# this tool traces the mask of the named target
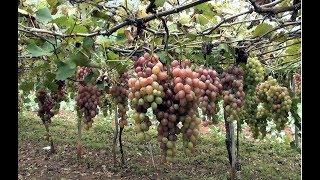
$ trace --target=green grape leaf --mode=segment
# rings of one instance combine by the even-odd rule
[[[38,57],[39,56],[51,56],[53,53],[53,47],[54,46],[50,45],[52,48],[48,48],[50,47],[46,45],[42,46],[44,47],[44,49],[40,47],[33,43],[32,44],[28,44],[27,47],[27,51],[32,54],[32,56]]]
[[[44,86],[48,88],[49,90],[53,92],[57,92],[58,90],[58,85],[52,81],[45,81],[44,84]]]
[[[266,23],[262,23],[258,25],[255,29],[253,33],[254,38],[255,37],[260,36],[271,30],[273,28],[272,25]]]
[[[24,81],[20,84],[19,89],[20,89],[25,92],[28,92],[32,90],[34,86],[34,82],[30,81]]]
[[[37,20],[41,22],[46,24],[47,23],[53,19],[49,10],[47,7],[43,7],[45,8],[40,9],[36,12],[36,16]]]
[[[119,41],[125,40],[126,38],[125,34],[125,30],[126,29],[122,28],[118,30],[117,31],[116,39]]]
[[[81,25],[75,25],[73,29],[73,26],[72,26],[68,29],[67,34],[70,34],[72,30],[72,33],[87,33],[88,31],[88,30],[85,26]]]
[[[158,53],[157,54],[159,58],[162,63],[166,63],[171,60],[169,59],[171,58],[169,58],[167,53],[164,51],[162,51]]]
[[[83,53],[84,52],[79,51],[78,52],[70,57],[70,61],[74,63],[77,66],[87,66],[87,65],[90,61],[88,55]]]
[[[53,7],[57,4],[57,0],[46,0],[49,5]]]
[[[60,61],[59,61],[57,65],[58,69],[56,75],[56,79],[59,80],[64,80],[68,78],[69,77],[70,77],[75,74],[76,66],[75,64],[71,62],[67,63]]]
[[[197,14],[196,17],[195,15],[197,23],[201,24],[199,25],[204,25],[208,23],[209,21],[207,17],[201,14]]]
[[[59,17],[49,22],[54,23],[55,23],[59,26],[63,26],[70,27],[74,25],[75,24],[74,20],[65,16],[60,16],[62,17]]]
[[[93,71],[84,78],[84,81],[85,83],[90,85],[94,83],[97,79],[99,77],[100,73],[98,70],[94,69],[93,70]]]
[[[93,50],[94,44],[94,40],[90,37],[85,37],[83,40],[83,49],[87,51],[87,52],[91,52]]]
[[[54,92],[58,91],[58,86],[54,81],[56,75],[55,74],[51,72],[47,72],[45,75],[46,78],[44,82],[44,86],[48,88],[49,90]]]
[[[164,5],[165,1],[166,0],[155,0],[154,4],[158,7],[162,7]]]
[[[107,54],[107,59],[110,60],[115,60],[119,59],[119,55],[114,53],[113,51],[109,51]]]

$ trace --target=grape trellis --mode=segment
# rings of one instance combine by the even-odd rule
[[[277,130],[282,131],[288,122],[289,112],[295,121],[297,135],[302,121],[297,114],[297,105],[301,100],[301,0],[288,0],[262,1],[258,0],[238,1],[201,0],[195,1],[161,0],[128,2],[127,0],[114,6],[109,2],[97,0],[74,0],[70,1],[54,0],[42,0],[37,3],[25,0],[18,3],[18,40],[19,104],[19,111],[23,110],[23,95],[28,95],[31,91],[37,90],[38,114],[47,130],[46,138],[51,144],[51,151],[54,152],[53,141],[49,132],[50,119],[59,111],[61,101],[66,100],[68,92],[75,101],[78,123],[78,148],[77,155],[81,159],[82,149],[81,136],[83,123],[86,130],[90,129],[94,123],[94,118],[102,111],[104,116],[111,115],[115,110],[115,130],[114,147],[119,134],[122,163],[125,163],[122,134],[131,117],[134,121],[137,140],[143,143],[148,142],[152,139],[148,131],[154,121],[147,114],[148,108],[154,114],[158,134],[157,139],[165,161],[173,162],[177,152],[176,141],[182,138],[184,152],[189,156],[195,155],[200,133],[200,124],[214,125],[218,122],[219,102],[223,102],[223,108],[226,131],[226,144],[229,157],[231,178],[235,180],[237,168],[239,170],[239,152],[234,139],[234,123],[237,123],[237,137],[243,123],[248,124],[254,133],[254,138],[263,137],[267,134],[266,127],[269,121],[275,123]],[[129,117],[127,112],[130,108],[134,110],[133,116]],[[116,158],[114,153],[114,162],[116,165]]]

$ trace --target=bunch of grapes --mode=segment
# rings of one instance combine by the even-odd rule
[[[247,94],[253,94],[257,85],[264,80],[264,69],[258,58],[249,58],[247,63],[244,69],[245,74],[244,83],[244,89]]]
[[[45,124],[50,124],[51,122],[51,118],[55,115],[53,111],[53,108],[54,104],[50,95],[46,90],[42,89],[41,89],[37,92],[36,97],[38,104],[39,109],[38,110],[38,115],[41,119],[44,125]]]
[[[86,125],[85,128],[87,130],[92,126],[93,120],[92,120],[99,112],[98,106],[100,105],[99,97],[101,96],[101,92],[99,90],[97,86],[87,86],[79,85],[78,90],[78,94],[75,99],[76,101],[77,107],[80,112],[80,116],[84,116],[84,121]]]
[[[177,109],[177,113],[179,116],[179,121],[181,121],[183,126],[182,126],[181,130],[183,137],[184,150],[187,155],[190,155],[195,152],[195,148],[197,140],[199,133],[199,125],[203,120],[197,117],[196,113],[198,106],[198,99],[196,94],[200,94],[202,90],[206,89],[206,84],[198,79],[199,73],[192,71],[191,66],[190,60],[186,59],[181,66],[177,60],[172,61],[171,66],[171,70],[173,77],[173,92],[174,100],[178,103]]]
[[[89,67],[80,67],[77,72],[76,76],[77,80],[82,81],[84,80],[87,75],[91,72],[92,72],[92,69]]]
[[[151,57],[149,53],[145,53],[144,55],[138,58],[136,56],[134,59],[134,65],[138,78],[131,78],[128,80],[129,92],[128,96],[131,101],[131,106],[135,109],[134,118],[136,124],[135,129],[137,133],[138,140],[141,142],[147,142],[151,140],[151,136],[146,133],[151,125],[150,118],[146,114],[148,108],[152,107],[153,110],[157,109],[159,105],[163,103],[163,98],[166,94],[163,92],[163,88],[156,80],[166,79],[167,75],[166,73],[160,72],[163,68],[162,62],[158,62],[158,58],[155,54]]]
[[[246,92],[245,103],[243,109],[240,114],[241,118],[241,123],[244,121],[251,127],[254,129],[257,129],[257,118],[256,116],[258,109],[259,102],[257,96],[255,92],[256,87],[259,83],[263,81],[264,77],[264,69],[258,58],[249,58],[247,63],[244,69],[245,74],[244,81],[245,82],[244,86],[245,94]],[[258,132],[260,131],[256,131],[254,132]]]
[[[223,91],[224,109],[231,121],[232,120],[239,120],[239,116],[238,114],[241,110],[243,106],[244,103],[245,93],[243,89],[243,80],[244,72],[241,67],[238,67],[233,65],[228,67],[224,70],[224,71],[221,76],[221,82],[223,86]]]
[[[264,137],[265,137],[267,133],[267,131],[266,129],[268,124],[267,121],[270,116],[270,113],[265,105],[266,104],[261,104],[263,105],[258,106],[257,110],[254,112],[256,113],[254,118],[252,118],[252,120],[250,124],[249,125],[251,128],[253,132],[253,137],[256,138],[258,137],[261,132],[263,138]]]
[[[67,99],[67,98],[65,90],[65,81],[61,81],[59,80],[54,82],[58,85],[58,90],[56,92],[52,91],[50,95],[51,95],[52,101],[53,99],[54,104],[53,108],[54,114],[57,114],[60,108],[60,102]]]
[[[288,120],[288,117],[291,106],[291,99],[289,95],[288,89],[279,85],[276,80],[269,76],[267,81],[258,85],[256,89],[258,97],[260,101],[263,105],[269,112],[270,116],[273,120],[276,125],[276,127],[279,131],[285,128],[285,124]]]
[[[128,81],[129,77],[127,72],[121,73],[119,81],[110,87],[110,92],[112,96],[113,96],[118,107],[118,118],[121,118],[121,122],[120,120],[119,125],[122,129],[123,128],[125,124],[126,125],[128,124],[127,119],[128,117],[126,113],[128,110]]]
[[[158,105],[157,109],[152,110],[156,116],[156,117],[159,122],[159,124],[157,128],[158,134],[157,139],[160,144],[160,147],[166,160],[171,161],[172,159],[175,155],[177,150],[176,149],[176,144],[177,136],[180,132],[180,130],[177,125],[178,125],[179,121],[179,114],[177,114],[177,111],[179,107],[178,102],[178,101],[174,99],[173,86],[173,82],[167,78],[169,77],[168,76],[164,79],[159,80],[159,84],[163,87],[163,91],[165,94],[164,98],[163,96],[163,101],[162,103]],[[167,74],[167,70],[165,66],[162,70],[161,68],[162,73],[163,71]]]
[[[219,110],[219,106],[217,104],[219,95],[220,95],[222,88],[218,74],[215,70],[209,69],[207,69],[202,66],[198,69],[199,76],[199,80],[206,84],[205,89],[201,89],[200,94],[199,101],[199,105],[204,115],[205,115],[211,120],[214,122],[218,119],[216,114]]]
[[[90,71],[90,69],[86,67],[83,67],[79,69],[77,73],[77,77],[80,82],[79,81],[78,87],[77,96],[75,97],[77,108],[79,115],[84,117],[85,127],[86,131],[87,130],[91,127],[92,127],[93,120],[92,120],[99,112],[98,106],[102,104],[100,104],[100,99],[101,93],[97,86],[95,85],[86,85],[83,81],[85,77]]]
[[[295,74],[294,75],[295,92],[295,95],[300,97],[301,95],[301,75],[297,73]]]

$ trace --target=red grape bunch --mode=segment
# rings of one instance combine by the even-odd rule
[[[78,83],[78,92],[77,90],[78,95],[75,98],[78,112],[81,117],[84,117],[85,127],[86,131],[87,130],[92,126],[93,120],[92,120],[99,112],[98,106],[100,105],[100,100],[101,92],[96,85],[87,85],[83,82]],[[77,76],[81,82],[90,71],[87,67],[83,67],[78,70]]]
[[[139,141],[143,142],[151,140],[151,136],[146,133],[151,125],[151,122],[149,118],[146,114],[148,108],[152,107],[153,110],[157,109],[158,105],[163,104],[163,99],[162,99],[165,95],[163,88],[157,81],[163,80],[167,78],[167,74],[160,71],[163,70],[163,64],[157,60],[159,59],[155,54],[151,57],[149,53],[145,53],[144,55],[138,58],[134,57],[134,65],[138,78],[131,78],[128,80],[129,92],[128,96],[131,101],[130,105],[135,109],[134,119],[136,124],[135,128]]]
[[[295,73],[294,76],[295,91],[295,95],[300,97],[301,95],[301,75],[297,73]]]
[[[219,98],[218,98],[220,94],[223,87],[222,86],[219,79],[218,74],[215,70],[209,69],[204,68],[204,66],[201,66],[198,70],[199,75],[199,80],[204,83],[206,85],[204,89],[201,89],[200,94],[199,101],[199,105],[201,109],[203,114],[207,116],[211,121],[216,122],[217,118],[216,114],[219,110],[219,106],[217,105]]]
[[[38,104],[39,109],[38,110],[38,115],[41,119],[44,125],[52,123],[51,122],[51,118],[55,115],[53,111],[53,106],[54,104],[50,95],[46,90],[42,89],[38,91],[36,97]]]
[[[58,86],[58,90],[56,92],[52,91],[51,94],[50,94],[54,104],[53,108],[54,114],[57,114],[60,108],[60,102],[66,100],[67,98],[65,88],[65,81],[57,80],[59,81],[55,81],[55,82]]]
[[[125,72],[121,74],[119,80],[112,85],[109,90],[111,94],[115,100],[116,105],[117,103],[118,109],[118,118],[122,118],[121,119],[119,123],[119,126],[122,128],[126,125],[128,124],[127,119],[128,117],[126,113],[129,110],[128,105],[128,82],[129,76],[127,72]]]
[[[77,80],[82,81],[84,81],[84,78],[92,71],[90,67],[80,67],[77,72],[76,76]]]
[[[221,82],[223,86],[223,91],[224,109],[227,113],[227,114],[230,119],[228,120],[239,120],[239,114],[244,104],[245,93],[243,89],[243,86],[244,72],[241,67],[238,67],[233,65],[228,67],[227,67],[221,75]]]
[[[171,61],[171,70],[173,77],[173,92],[174,100],[177,102],[178,106],[176,106],[177,112],[179,116],[179,121],[181,121],[183,126],[182,126],[181,130],[183,137],[184,150],[187,155],[190,155],[195,152],[195,148],[197,140],[199,133],[199,124],[203,121],[195,115],[198,107],[198,98],[195,94],[200,94],[202,89],[203,91],[206,87],[206,84],[198,79],[199,73],[195,72],[190,68],[191,64],[190,60],[186,59],[181,66],[177,60]]]
[[[171,161],[172,159],[175,155],[177,150],[176,148],[176,144],[177,136],[180,132],[180,130],[177,125],[178,125],[179,121],[179,116],[176,112],[179,106],[178,105],[178,101],[174,100],[173,88],[173,84],[171,80],[168,79],[168,76],[165,77],[167,78],[159,80],[160,85],[163,87],[163,92],[164,90],[165,95],[163,98],[163,102],[157,106],[157,108],[153,110],[153,111],[156,116],[156,118],[159,122],[157,129],[158,133],[157,139],[160,144],[160,147],[166,160]],[[167,75],[167,70],[165,66],[164,68],[160,70],[164,70]]]

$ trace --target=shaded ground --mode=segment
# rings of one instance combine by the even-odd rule
[[[199,145],[197,145],[197,154],[189,158],[183,153],[180,134],[178,138],[177,146],[179,152],[172,163],[161,164],[161,154],[160,149],[156,141],[156,130],[153,128],[149,130],[150,134],[154,137],[151,143],[155,166],[152,163],[150,152],[146,146],[140,144],[136,141],[132,127],[126,127],[123,137],[123,141],[126,161],[126,165],[120,166],[120,162],[117,166],[113,165],[111,149],[112,145],[113,130],[111,119],[104,120],[101,118],[96,118],[93,126],[89,131],[84,131],[83,138],[83,142],[85,149],[85,154],[81,160],[77,160],[76,155],[76,123],[72,120],[75,117],[63,111],[60,115],[53,119],[50,129],[56,146],[57,152],[48,158],[43,148],[49,144],[44,140],[45,129],[37,116],[33,113],[29,113],[19,114],[19,167],[18,171],[19,175],[19,179],[227,179],[228,175],[228,162],[224,139],[212,133],[206,132],[199,140]],[[301,157],[299,153],[287,145],[278,143],[250,142],[241,138],[240,141],[240,162],[243,168],[238,174],[239,179],[300,179],[301,171]],[[120,161],[119,152],[117,152],[119,162]]]

